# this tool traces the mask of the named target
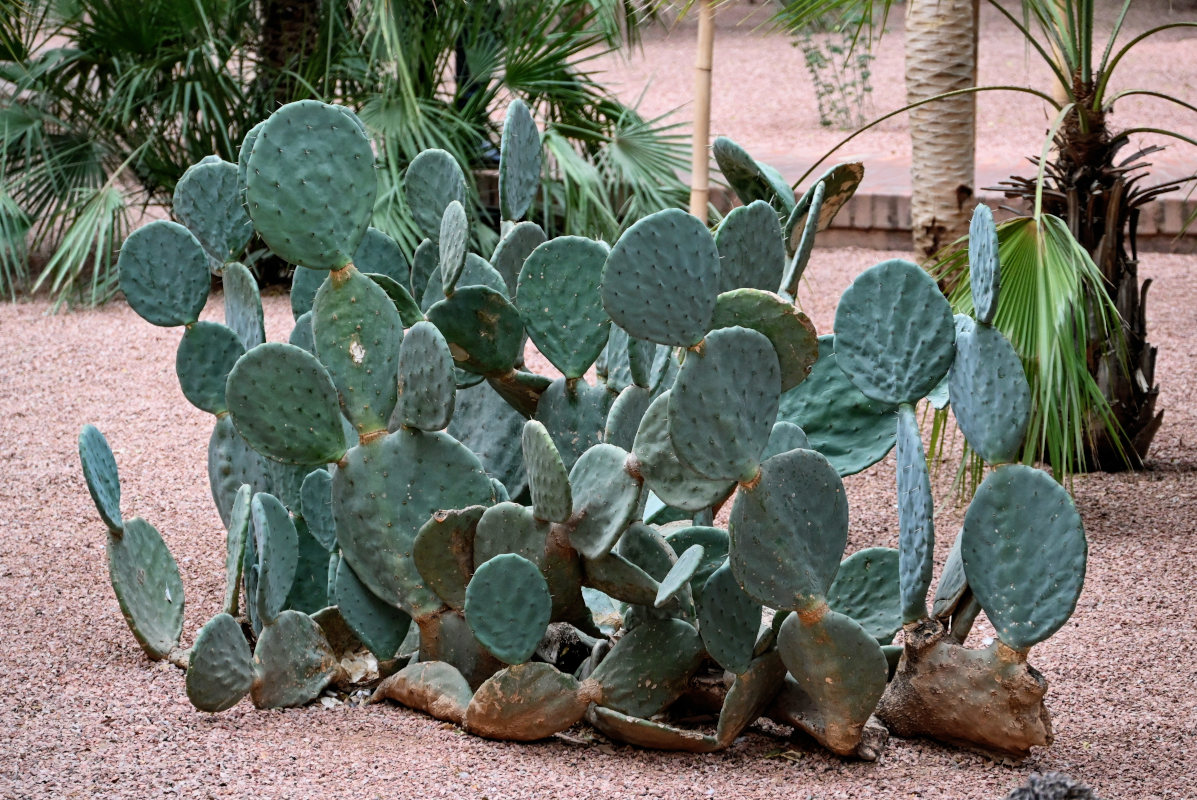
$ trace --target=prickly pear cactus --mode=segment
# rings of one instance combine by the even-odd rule
[[[185,656],[178,651],[183,589],[163,539],[146,522],[122,517],[115,462],[98,430],[85,428],[79,443],[84,475],[108,534],[112,581],[122,610],[147,654],[185,666],[187,694],[197,708],[218,713],[248,696],[259,708],[303,705],[330,685],[384,679],[375,693],[493,738],[533,741],[587,720],[609,736],[642,746],[703,752],[726,748],[762,714],[801,730],[838,754],[875,759],[887,735],[873,715],[879,704],[896,729],[1017,752],[1021,743],[910,726],[920,662],[975,688],[991,673],[1027,696],[1026,650],[1060,628],[1075,606],[1084,573],[1084,536],[1069,497],[1041,472],[1012,463],[1025,428],[1022,388],[1003,339],[989,327],[999,284],[995,252],[978,245],[979,318],[955,321],[931,278],[908,262],[888,261],[862,274],[840,301],[835,337],[820,337],[792,301],[814,241],[862,179],[860,164],[839,165],[796,198],[781,176],[726,138],[716,141],[714,154],[743,202],[715,231],[679,209],[651,213],[610,244],[578,236],[548,237],[528,215],[542,182],[541,137],[528,106],[514,102],[502,130],[499,245],[489,257],[469,251],[474,217],[461,168],[443,151],[425,151],[409,165],[404,186],[414,223],[427,237],[409,260],[385,233],[370,226],[377,190],[370,134],[351,111],[316,101],[285,105],[247,136],[237,165],[205,159],[180,182],[174,222],[151,223],[130,236],[120,254],[121,284],[131,305],[153,325],[183,328],[175,368],[186,399],[217,418],[208,453],[211,490],[227,532],[224,600]],[[915,404],[945,386],[973,448],[998,464],[971,508],[930,612],[934,509]],[[898,549],[868,548],[845,559],[849,513],[843,477],[880,460],[897,442]],[[267,341],[259,292],[240,258],[252,235],[295,266],[289,341]],[[962,633],[983,608],[1002,639],[990,662],[961,648],[927,651],[928,631]],[[225,324],[201,320],[212,269],[224,278]],[[528,372],[525,346],[536,346],[557,374]],[[679,724],[698,708],[716,720],[713,733]],[[905,649],[892,682],[894,634],[901,627]],[[965,707],[959,718],[982,718],[984,709]],[[726,504],[728,527],[714,525]]]

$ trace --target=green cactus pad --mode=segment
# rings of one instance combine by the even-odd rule
[[[900,579],[903,623],[912,623],[927,617],[926,598],[932,580],[934,537],[933,515],[934,511],[929,476],[917,419],[912,405],[904,404],[899,407],[897,434],[897,483],[899,527]]]
[[[384,232],[374,227],[369,227],[366,232],[353,256],[353,263],[361,273],[373,275],[383,275],[402,285],[408,284],[411,274],[411,268],[402,250],[396,241]]]
[[[463,172],[455,159],[446,151],[439,149],[427,149],[418,154],[410,163],[404,181],[405,199],[415,221],[425,236],[436,242],[439,238],[441,223],[445,210],[451,202],[456,201],[464,206],[467,200],[466,180]],[[420,291],[424,287],[412,287]]]
[[[771,206],[762,200],[757,200],[746,206],[733,208],[722,221],[715,238],[720,258],[721,273],[719,285],[721,293],[743,288],[749,288],[772,291],[779,286],[785,265],[786,256],[778,216]]]
[[[297,516],[293,519],[297,537],[297,563],[291,588],[286,598],[284,607],[310,614],[314,614],[333,603],[329,596],[327,575],[329,559],[329,551],[309,532],[305,520]]]
[[[464,609],[466,586],[474,569],[474,548],[475,532],[484,511],[490,510],[480,504],[462,509],[436,511],[421,528],[414,541],[412,555],[417,569],[428,585],[449,607],[459,611]]]
[[[869,398],[891,404],[917,402],[933,390],[951,365],[955,352],[955,328],[951,308],[935,281],[923,269],[908,261],[894,259],[879,263],[860,274],[840,298],[835,320],[837,363],[859,389]]]
[[[1000,268],[997,232],[992,212],[987,205],[979,204],[974,211],[970,224],[968,249],[971,292],[977,321],[985,325],[991,324],[996,313],[1000,291]]]
[[[653,606],[660,586],[657,580],[642,568],[616,552],[613,551],[597,559],[584,559],[583,564],[585,585],[619,601],[640,606]]]
[[[443,292],[447,296],[453,293],[465,265],[469,233],[469,223],[464,207],[460,202],[452,200],[445,209],[441,222],[438,244],[439,259],[437,264],[441,267]]]
[[[256,493],[251,502],[251,509],[259,570],[258,577],[257,614],[266,625],[272,623],[284,608],[295,578],[299,555],[298,537],[295,526],[287,510],[277,498],[265,493]]]
[[[668,724],[621,713],[601,706],[596,706],[589,711],[587,719],[605,736],[615,741],[620,741],[634,746],[659,750],[704,753],[717,751],[722,747],[716,737],[704,734],[699,731],[680,728]]]
[[[546,235],[538,224],[525,221],[515,224],[500,240],[490,260],[491,265],[500,273],[508,287],[516,287],[519,275],[527,258],[535,249],[546,241]]]
[[[792,256],[796,252],[799,241],[806,227],[806,219],[810,211],[810,200],[815,188],[821,183],[825,185],[822,206],[817,215],[816,231],[821,232],[827,229],[839,211],[852,197],[863,180],[865,168],[862,162],[845,162],[832,167],[813,183],[791,213],[784,227],[784,233],[788,254]]]
[[[711,328],[718,329],[739,326],[755,330],[765,335],[773,345],[781,371],[781,391],[788,391],[803,382],[809,374],[819,355],[819,341],[813,325],[805,313],[799,311],[780,297],[770,292],[753,289],[740,289],[720,294]]]
[[[730,539],[726,530],[714,527],[697,525],[685,525],[673,529],[665,536],[666,540],[675,554],[679,556],[692,546],[699,543],[704,549],[704,556],[691,581],[691,585],[697,599],[710,576],[726,561],[730,545]]]
[[[246,352],[240,336],[229,328],[216,322],[200,321],[186,328],[176,354],[176,372],[182,392],[188,401],[201,410],[218,415],[227,411],[225,389],[228,376],[237,361]]]
[[[771,431],[769,439],[761,458],[765,460],[775,455],[795,449],[812,449],[808,438],[803,430],[798,426],[792,423],[784,421],[780,421],[775,423]]]
[[[258,452],[285,463],[315,466],[337,461],[345,454],[346,445],[336,389],[327,370],[314,356],[291,344],[267,343],[251,349],[239,360],[230,373],[226,388],[227,405],[238,433]]]
[[[251,651],[240,626],[232,616],[221,612],[208,621],[200,630],[190,651],[186,680],[186,693],[193,706],[200,710],[214,713],[232,708],[249,692],[253,682],[253,668]]]
[[[413,326],[404,334],[399,352],[398,375],[398,400],[389,427],[393,430],[401,426],[427,431],[441,430],[448,425],[453,413],[456,395],[456,388],[452,358],[447,344],[437,328],[429,322],[420,322]]]
[[[500,212],[503,220],[518,220],[522,218],[535,198],[540,186],[540,176],[543,156],[539,132],[526,104],[517,97],[508,106],[502,133],[498,182],[499,186]]]
[[[493,503],[492,486],[476,457],[448,434],[402,430],[350,450],[332,478],[337,535],[344,555],[363,583],[384,601],[398,606],[415,618],[442,608],[440,599],[428,588],[416,567],[411,552],[419,530],[435,511]]]
[[[572,381],[562,378],[556,380],[542,393],[536,409],[535,419],[543,423],[550,434],[567,469],[571,469],[585,450],[601,442],[607,414],[613,400],[611,393],[603,385],[592,386],[583,379]]]
[[[943,567],[932,606],[932,615],[940,619],[952,615],[968,589],[968,583],[965,575],[961,547],[964,530],[960,530],[955,540]]]
[[[456,365],[470,372],[481,374],[511,371],[522,354],[524,328],[518,311],[506,299],[503,293],[484,286],[467,286],[457,289],[452,297],[435,303],[427,311],[427,319],[438,327],[449,344]]]
[[[568,473],[548,431],[542,423],[530,419],[525,425],[522,434],[522,448],[527,469],[533,512],[538,519],[554,522],[566,522],[571,515],[573,502]]]
[[[737,579],[748,594],[764,604],[776,609],[797,609],[806,607],[826,594],[837,570],[846,542],[848,527],[848,508],[842,483],[834,469],[821,454],[809,450],[794,450],[770,458],[762,464],[760,481],[753,487],[738,492],[728,524],[731,541],[730,562]]]
[[[612,324],[606,347],[602,354],[602,359],[605,363],[606,373],[601,372],[609,389],[616,392],[621,392],[628,386],[633,384],[646,389],[653,387],[653,368],[658,349],[668,351],[666,347],[647,341],[629,337],[624,329]]]
[[[290,295],[290,301],[293,317],[297,320],[306,313],[311,311],[317,292],[328,277],[328,270],[309,269],[305,267],[297,266],[293,272]]]
[[[609,552],[638,511],[641,483],[626,470],[627,452],[613,445],[599,444],[584,452],[573,467],[569,476],[573,497],[573,512],[569,524],[571,545],[588,559],[598,558]]]
[[[412,664],[384,680],[378,687],[372,699],[374,703],[383,698],[392,699],[408,707],[424,712],[435,718],[458,724],[463,724],[473,693],[469,684],[459,671],[450,664],[439,661],[431,661]]]
[[[488,473],[502,483],[511,497],[519,496],[527,487],[527,478],[521,449],[510,445],[521,433],[526,420],[495,392],[489,385],[485,384],[458,390],[453,417],[447,431],[476,455]]]
[[[602,698],[598,705],[629,715],[646,719],[661,712],[681,696],[702,659],[703,645],[698,633],[689,623],[677,619],[648,620],[621,638],[589,677],[602,686]]]
[[[739,145],[725,136],[719,136],[713,141],[712,150],[720,170],[743,204],[747,205],[757,200],[765,201],[782,213],[788,214],[795,205],[794,192],[774,168],[756,161]]]
[[[852,618],[881,644],[889,644],[903,623],[899,576],[899,552],[892,548],[874,547],[858,551],[842,562],[827,595],[827,602],[832,610]]]
[[[413,297],[422,299],[433,275],[439,270],[439,249],[438,244],[427,237],[420,242],[413,254],[409,284]],[[441,290],[443,295],[443,284]]]
[[[344,558],[338,560],[335,579],[332,594],[345,622],[361,641],[382,662],[395,657],[409,630],[411,619],[407,614],[382,600],[363,585]]]
[[[649,390],[630,384],[623,389],[612,404],[608,414],[603,439],[606,442],[629,450],[633,448],[636,435],[644,415],[653,399]]]
[[[156,220],[136,230],[124,241],[118,257],[119,285],[133,311],[155,326],[172,327],[196,322],[208,298],[211,279],[204,250],[193,234],[186,227],[170,221]]]
[[[253,227],[239,196],[237,165],[218,159],[205,159],[187,169],[176,185],[173,196],[173,213],[196,237],[209,255],[220,263],[231,261],[244,249],[253,233]]]
[[[1044,472],[1022,465],[1005,465],[995,470],[983,481],[964,517],[961,551],[967,581],[1002,641],[1012,648],[1026,649],[1046,639],[1063,626],[1074,610],[1083,585],[1088,549],[1080,517],[1066,489]]]
[[[123,528],[123,523],[120,508],[121,493],[118,470],[114,457],[105,437],[94,425],[86,424],[79,434],[78,447],[83,474],[90,494],[101,518],[110,531],[118,535]]]
[[[245,483],[237,492],[230,516],[226,539],[225,586],[222,609],[225,614],[237,616],[246,543],[251,534],[251,502],[253,494],[252,487]]]
[[[562,673],[550,664],[539,662],[528,662],[503,669],[483,683],[475,693],[467,709],[464,724],[467,731],[483,737],[513,741],[533,741],[545,738],[570,727],[583,718],[589,703],[589,697],[581,693],[579,683],[573,676]]]
[[[610,320],[603,306],[601,287],[604,266],[609,250],[604,243],[577,236],[562,236],[540,245],[526,259],[519,277],[516,299],[530,337],[542,354],[567,378],[580,378],[595,361],[607,343]]]
[[[423,313],[405,286],[386,275],[375,273],[363,273],[381,288],[387,295],[394,305],[404,327],[411,327],[425,319]]]
[[[690,582],[703,562],[704,558],[704,547],[699,544],[694,544],[681,554],[661,582],[653,603],[654,608],[663,608],[681,592]]]
[[[805,382],[781,396],[778,419],[799,425],[807,436],[811,447],[824,455],[842,476],[858,473],[882,459],[894,447],[896,432],[896,406],[869,399],[856,388],[837,364],[834,335],[819,337],[819,357]]]
[[[209,442],[208,457],[208,471],[211,491],[222,521],[227,527],[237,492],[243,484],[249,484],[257,491],[266,491],[274,495],[290,508],[297,508],[303,480],[312,467],[287,465],[265,457],[256,452],[237,432],[230,417],[225,416],[218,419]]]
[[[808,696],[823,722],[826,746],[840,754],[852,753],[859,741],[861,729],[872,713],[885,690],[888,673],[888,663],[880,647],[867,631],[851,618],[827,609],[821,617],[806,620],[799,614],[791,614],[782,625],[778,637],[778,649],[787,669],[801,688]]]
[[[335,550],[337,544],[335,526],[332,509],[332,475],[325,469],[316,469],[304,477],[301,487],[300,514],[303,518],[311,535],[329,552]]]
[[[297,611],[288,610],[281,613],[275,623],[264,627],[254,650],[254,679],[250,693],[254,706],[263,709],[301,706],[318,696],[330,682],[337,668],[336,658],[319,625],[307,615]]]
[[[1017,461],[1020,455],[1031,412],[1031,392],[1019,356],[1001,331],[988,325],[968,325],[957,333],[955,360],[949,374],[949,392],[955,417],[971,448],[988,463],[997,464]]]
[[[529,660],[543,636],[551,618],[552,600],[546,580],[535,564],[519,555],[509,553],[496,556],[479,566],[467,586],[465,609],[466,620],[478,641],[497,658],[508,664],[519,664]]]
[[[224,295],[224,306],[226,325],[235,332],[246,350],[265,342],[264,319],[259,289],[255,280],[246,266],[238,262],[233,262],[225,265],[221,273]]]
[[[778,694],[786,675],[786,669],[775,649],[752,659],[747,669],[738,674],[725,698],[719,717],[716,738],[722,748],[731,746],[743,731],[762,714]]]
[[[124,521],[120,535],[109,530],[106,546],[110,580],[123,615],[138,642],[149,657],[156,660],[165,658],[178,643],[183,621],[184,601],[183,588],[177,564],[158,531],[143,519],[135,517]]]
[[[697,604],[699,627],[707,652],[724,669],[738,675],[746,671],[751,664],[762,615],[762,607],[739,586],[729,564],[725,563],[711,574],[704,585]]]
[[[740,327],[715,330],[707,336],[703,351],[690,354],[680,370],[669,400],[669,420],[671,437],[679,459],[707,478],[748,481],[756,475],[760,458],[777,415],[780,374],[776,353],[768,338],[757,331]]]
[[[289,262],[314,269],[338,269],[349,264],[369,225],[377,193],[374,156],[370,140],[348,110],[313,100],[303,100],[286,105],[274,112],[257,134],[248,163],[246,204],[254,226],[271,251]]]
[[[603,305],[614,322],[634,337],[664,344],[688,347],[698,343],[709,329],[720,284],[718,251],[712,236],[702,221],[678,209],[667,209],[647,216],[635,223],[622,234],[608,256],[602,282]]]
[[[652,527],[642,523],[634,523],[627,528],[620,540],[615,552],[643,570],[655,580],[664,581],[679,559],[672,547],[662,534]],[[631,609],[625,625],[630,628],[635,624],[632,615],[636,612],[643,612],[646,617],[659,617],[680,616],[692,622],[695,617],[692,592],[687,584],[676,596],[677,602],[668,606],[664,611],[656,611],[651,603],[638,604],[638,608]]]
[[[780,287],[780,292],[787,297],[792,298],[796,297],[801,279],[809,262],[817,232],[817,222],[825,194],[825,184],[818,182],[802,200],[807,206],[807,218],[793,254],[787,265]]]
[[[642,417],[633,445],[633,452],[639,463],[641,473],[649,488],[668,505],[689,511],[696,511],[708,508],[729,494],[736,484],[729,480],[713,480],[702,475],[679,459],[674,446],[669,423],[670,393],[667,391],[652,401]]]
[[[238,187],[238,201],[244,208],[246,201],[246,196],[248,172],[248,163],[255,142],[259,133],[266,123],[265,119],[254,125],[246,134],[238,151],[237,171]]]
[[[402,322],[394,305],[384,291],[372,280],[354,268],[333,272],[317,293],[313,309],[313,329],[318,357],[327,369],[339,393],[341,407],[360,435],[384,430],[396,404],[397,396],[396,376],[403,333]]]

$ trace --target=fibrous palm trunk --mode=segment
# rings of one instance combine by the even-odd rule
[[[914,246],[917,258],[924,260],[967,233],[973,205],[975,170],[975,95],[968,94],[931,102],[910,111],[912,150],[912,185],[911,208]],[[976,75],[976,30],[977,8],[975,0],[908,0],[905,32],[905,70],[908,104],[939,94],[974,86]]]

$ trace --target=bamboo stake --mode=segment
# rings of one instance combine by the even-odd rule
[[[707,212],[709,196],[709,156],[708,151],[710,132],[711,78],[713,58],[715,0],[700,0],[698,27],[698,46],[696,59],[691,188],[690,201],[690,213],[705,221],[709,218]]]

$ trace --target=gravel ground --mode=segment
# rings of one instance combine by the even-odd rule
[[[0,563],[0,798],[84,797],[625,798],[999,798],[1034,770],[1059,769],[1088,782],[1105,798],[1197,798],[1197,632],[1190,609],[1196,599],[1191,566],[1197,556],[1197,436],[1197,257],[1152,254],[1141,269],[1155,281],[1148,306],[1166,417],[1145,470],[1137,475],[1097,475],[1077,480],[1076,493],[1090,539],[1089,577],[1075,616],[1063,630],[1032,653],[1032,661],[1048,678],[1057,742],[1016,766],[927,742],[893,740],[878,763],[846,762],[773,729],[755,728],[726,753],[702,756],[648,752],[606,743],[581,725],[566,739],[527,745],[488,742],[399,707],[314,706],[298,710],[257,711],[246,702],[216,717],[194,711],[185,698],[182,672],[146,661],[123,622],[106,576],[103,530],[80,476],[75,441],[81,425],[92,421],[109,437],[122,473],[124,514],[143,516],[159,527],[179,562],[188,594],[184,644],[220,606],[224,535],[207,490],[205,455],[212,419],[185,403],[172,370],[179,332],[150,327],[119,302],[95,311],[50,316],[43,301],[0,306],[0,328],[9,344],[0,349],[0,457],[11,475],[0,490],[0,506],[11,523]],[[729,112],[728,94],[716,95],[716,128],[768,153],[795,139],[814,150],[829,136],[814,120],[800,63],[791,68],[793,98],[771,72],[782,64],[763,57],[758,33],[720,30],[716,85],[734,91],[724,70],[743,76],[734,86],[739,112]],[[849,549],[897,543],[892,461],[846,481],[853,513]],[[894,254],[860,250],[818,250],[801,301],[821,332],[830,329],[835,300],[859,270]],[[659,77],[693,56],[680,43],[653,39],[645,48],[646,63],[624,69],[659,75],[645,106],[676,106],[690,86]],[[1158,72],[1182,65],[1190,71],[1177,86],[1193,88],[1192,59],[1179,59],[1173,43],[1162,36],[1160,49],[1140,77],[1160,85]],[[939,480],[940,565],[962,512],[949,501],[947,480]],[[265,298],[269,338],[285,339],[291,325],[287,300],[281,294]],[[899,154],[906,146],[903,128],[890,126],[875,141]],[[981,138],[1026,153],[1006,132]],[[204,318],[220,319],[220,297],[215,297]],[[1002,57],[1023,64],[1021,45]]]

